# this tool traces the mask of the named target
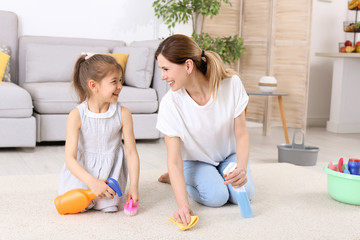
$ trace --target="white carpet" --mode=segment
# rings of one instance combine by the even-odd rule
[[[10,176],[0,177],[0,239],[133,239],[262,239],[360,239],[360,207],[340,203],[332,199],[327,192],[327,181],[325,173],[318,173],[305,168],[285,163],[271,163],[251,165],[255,184],[255,197],[252,203],[254,217],[250,219],[242,219],[238,207],[230,204],[220,208],[208,208],[191,201],[192,209],[199,217],[199,221],[195,227],[184,233],[166,218],[172,215],[176,207],[170,185],[158,183],[157,178],[162,171],[142,171],[141,176],[140,187],[141,201],[138,215],[131,217],[125,216],[123,212],[113,213],[104,213],[93,211],[81,214],[60,216],[57,212],[53,203],[56,193],[59,175],[23,176]]]

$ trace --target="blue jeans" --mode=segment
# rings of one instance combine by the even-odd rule
[[[232,188],[231,184],[224,185],[223,171],[230,162],[237,162],[236,154],[232,154],[217,166],[212,165],[207,163],[196,161],[183,161],[184,169],[184,173],[187,191],[190,197],[197,202],[206,206],[213,207],[219,207],[224,205],[229,201],[234,204],[237,204],[236,195],[235,191]],[[245,187],[249,200],[251,200],[254,194],[254,185],[250,170],[248,165],[247,170],[247,182],[245,185]]]

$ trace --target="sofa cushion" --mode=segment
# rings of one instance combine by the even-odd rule
[[[35,111],[41,114],[67,114],[76,107],[79,100],[75,91],[72,86],[71,82],[44,82],[42,83],[24,83],[23,87],[29,92],[32,98]]]
[[[158,100],[156,90],[151,88],[144,89],[127,86],[123,86],[123,88],[119,96],[119,97],[118,101],[124,106],[128,108],[131,112],[131,113],[142,114],[146,114],[153,113],[157,112],[159,103]]]
[[[97,52],[108,53],[110,48],[104,47],[75,46],[60,45],[56,44],[55,45],[47,44],[39,44],[33,43],[28,45],[26,52],[26,71],[25,82],[67,82],[71,81],[74,67],[76,61],[82,52]]]
[[[46,83],[24,83],[23,87],[31,94],[35,111],[41,114],[67,114],[77,106],[78,102],[78,98],[71,82],[48,82]],[[133,113],[153,113],[157,111],[158,106],[157,95],[155,89],[142,89],[124,86],[119,97],[119,101]]]
[[[154,49],[145,47],[116,47],[113,51],[113,53],[120,53],[129,54],[129,56],[125,70],[125,83],[126,85],[138,88],[148,88],[150,87],[153,75],[154,61],[154,56],[155,52]]]
[[[0,82],[0,118],[24,118],[31,117],[33,112],[33,107],[30,94],[24,89],[13,83],[9,82]]]
[[[0,82],[2,81],[7,65],[9,61],[10,57],[9,55],[4,53],[0,51]]]
[[[120,64],[124,71],[125,71],[126,65],[129,55],[130,54],[124,54],[118,53],[116,54],[112,53],[108,53],[106,54],[111,56]]]
[[[96,54],[107,55],[111,56],[112,57],[116,60],[118,64],[120,64],[124,71],[125,71],[126,65],[129,55],[130,54],[115,53],[92,53],[88,52],[86,53],[81,53],[90,57]]]
[[[11,75],[10,74],[10,62],[11,52],[10,47],[2,44],[0,44],[0,53],[2,56],[0,61],[0,65],[2,65],[6,63],[5,68],[2,66],[0,66],[0,83],[1,81],[6,82],[10,82]],[[7,58],[7,62],[6,60]],[[2,54],[3,53],[5,54]]]

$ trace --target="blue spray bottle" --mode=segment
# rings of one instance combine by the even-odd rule
[[[237,199],[238,205],[241,211],[242,217],[245,218],[249,218],[253,216],[253,214],[248,197],[244,186],[243,186],[239,188],[233,188],[233,189],[237,194]],[[228,175],[233,171],[234,171],[237,165],[233,162],[232,162],[224,169],[223,173],[224,175]]]

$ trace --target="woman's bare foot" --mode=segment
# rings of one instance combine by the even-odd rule
[[[162,175],[158,178],[158,181],[164,183],[171,184],[170,181],[169,173],[166,173]]]

